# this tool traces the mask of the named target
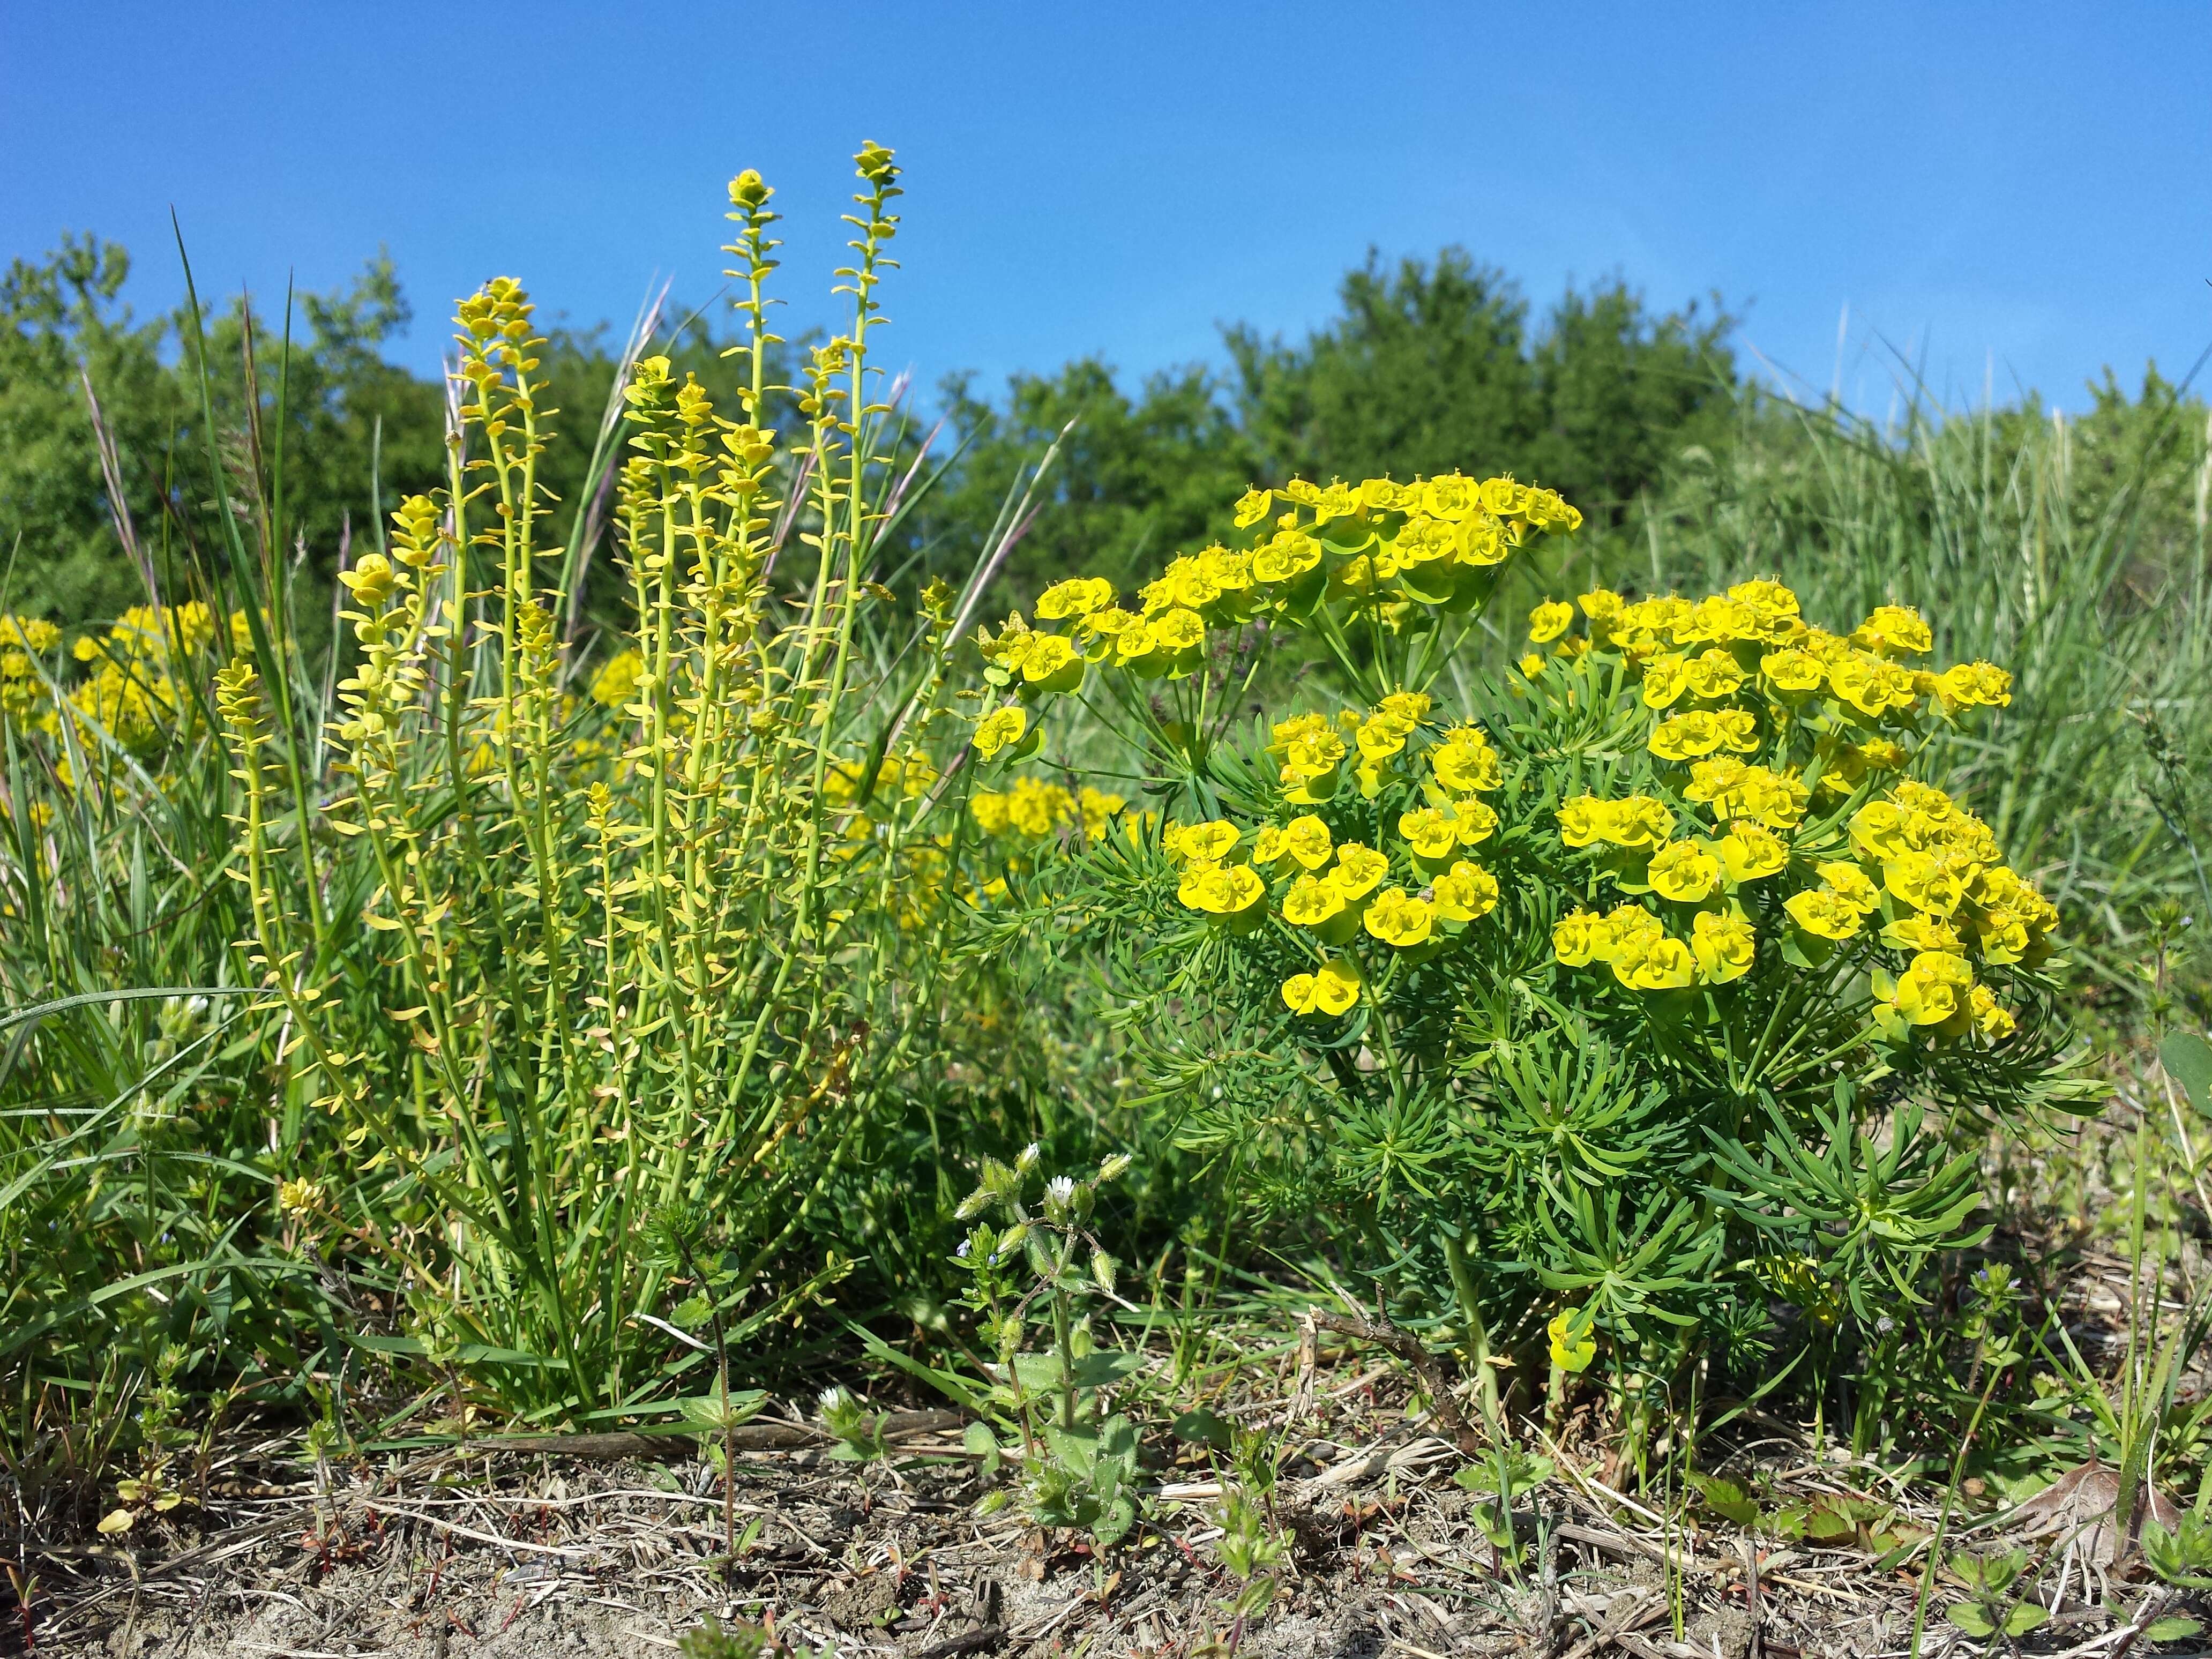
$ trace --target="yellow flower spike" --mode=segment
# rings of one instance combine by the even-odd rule
[[[1534,644],[1547,644],[1564,635],[1575,621],[1575,607],[1567,602],[1546,600],[1534,607],[1530,614],[1529,639]]]
[[[1715,847],[1723,868],[1730,882],[1740,883],[1764,878],[1782,872],[1788,861],[1788,848],[1773,833],[1755,822],[1737,821]]]
[[[1577,908],[1554,925],[1552,933],[1555,958],[1566,966],[1585,966],[1599,956],[1605,919],[1594,913]]]
[[[1692,842],[1680,842],[1663,847],[1650,860],[1647,878],[1653,890],[1662,897],[1674,902],[1697,903],[1710,896],[1719,884],[1722,867],[1718,860]]]
[[[1029,721],[1026,711],[1015,705],[1007,705],[984,715],[977,725],[971,740],[977,753],[988,760],[994,757],[1011,744],[1018,744],[1028,730]]]
[[[1449,860],[1458,843],[1457,823],[1435,807],[1422,807],[1401,814],[1398,823],[1399,833],[1410,846],[1416,859],[1425,864],[1441,865]]]
[[[1651,753],[1664,760],[1688,761],[1712,755],[1723,747],[1723,735],[1716,714],[1705,710],[1693,710],[1663,720],[1654,730],[1647,744]]]
[[[1978,707],[2005,707],[2010,704],[2012,678],[2008,672],[1985,661],[1954,665],[1936,676],[1936,694],[1947,714]]]
[[[1376,939],[1401,950],[1425,944],[1431,936],[1435,911],[1431,903],[1394,885],[1380,892],[1367,907],[1362,920],[1365,931]]]
[[[1436,915],[1445,921],[1466,923],[1477,920],[1497,908],[1500,892],[1495,877],[1469,860],[1455,860],[1448,872],[1436,878],[1431,890]]]
[[[1691,945],[1701,981],[1710,984],[1724,984],[1745,975],[1754,963],[1756,940],[1755,932],[1746,920],[1735,915],[1699,912],[1693,920]]]
[[[1284,846],[1288,854],[1305,872],[1317,871],[1328,861],[1334,850],[1333,840],[1327,825],[1317,817],[1307,813],[1291,820],[1283,830]]]
[[[1798,927],[1806,933],[1836,942],[1850,939],[1862,931],[1866,914],[1832,890],[1808,889],[1789,897],[1783,907]]]
[[[1552,1363],[1564,1371],[1577,1375],[1585,1370],[1594,1361],[1597,1346],[1590,1318],[1584,1310],[1570,1308],[1555,1316],[1547,1325]]]
[[[1388,857],[1356,842],[1341,842],[1336,852],[1336,866],[1331,876],[1348,903],[1364,898],[1376,888],[1389,872]]]

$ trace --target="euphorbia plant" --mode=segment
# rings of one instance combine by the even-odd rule
[[[1833,1352],[1838,1323],[1919,1296],[1929,1256],[1978,1242],[1977,1160],[1948,1132],[1970,1119],[2012,1121],[2072,1097],[2044,969],[2056,913],[2004,860],[1990,830],[1942,789],[1942,730],[2009,697],[2008,677],[1987,663],[1929,669],[1930,631],[1913,611],[1887,605],[1844,635],[1813,624],[1779,582],[1753,580],[1701,600],[1592,591],[1534,608],[1528,655],[1504,673],[1485,672],[1465,647],[1505,569],[1580,521],[1551,491],[1457,477],[1254,490],[1237,507],[1239,542],[1178,558],[1126,609],[1103,580],[1065,580],[981,641],[991,681],[1008,695],[979,720],[975,748],[1000,767],[1042,752],[1048,706],[1070,699],[1122,735],[1161,808],[1020,879],[1008,923],[1077,929],[1103,945],[1120,978],[1120,1012],[1188,1144],[1215,1149],[1278,1208],[1318,1218],[1406,1318],[1452,1328],[1498,1422],[1499,1370],[1553,1383],[1593,1365],[1638,1444],[1652,1398],[1710,1353],[1740,1364],[1786,1340]],[[1254,687],[1300,688],[1263,708]]]

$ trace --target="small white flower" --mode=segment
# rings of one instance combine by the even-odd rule
[[[1074,1191],[1074,1184],[1072,1179],[1065,1175],[1053,1178],[1048,1184],[1047,1192],[1049,1198],[1063,1205],[1072,1200]]]

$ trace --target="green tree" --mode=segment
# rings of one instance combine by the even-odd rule
[[[1374,254],[1340,288],[1341,315],[1294,346],[1240,325],[1226,331],[1243,428],[1272,478],[1506,471],[1554,487],[1601,521],[1618,519],[1683,445],[1725,430],[1738,380],[1725,340],[1734,321],[1723,311],[1704,317],[1697,306],[1656,316],[1636,290],[1615,279],[1585,293],[1570,289],[1534,332],[1527,301],[1501,270],[1477,264],[1463,248],[1446,247],[1432,263],[1408,258],[1390,270]]]
[[[923,524],[925,536],[948,547],[947,559],[965,561],[988,537],[1008,495],[1052,443],[1066,434],[1038,493],[1033,518],[1008,559],[1001,580],[1012,592],[1024,595],[1063,575],[1088,573],[1122,578],[1226,528],[1228,507],[1256,475],[1257,461],[1216,379],[1203,368],[1189,367],[1152,375],[1134,398],[1120,389],[1111,368],[1093,356],[1071,362],[1053,375],[1011,376],[1003,407],[976,396],[969,376],[954,376],[941,388],[947,416],[963,447],[958,465]]]

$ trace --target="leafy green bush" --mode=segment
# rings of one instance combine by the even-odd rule
[[[1121,731],[1167,811],[1012,883],[1030,901],[1007,923],[1061,927],[1106,951],[1122,971],[1127,1014],[1187,1113],[1182,1136],[1247,1169],[1282,1209],[1334,1218],[1353,1261],[1416,1316],[1451,1326],[1497,1421],[1497,1363],[1601,1376],[1633,1443],[1709,1352],[1743,1371],[1778,1341],[1822,1351],[1838,1326],[1919,1298],[1929,1258],[1982,1238],[1976,1156],[1948,1142],[1952,1122],[2014,1123],[2076,1097],[2056,1008],[2050,904],[2007,865],[1991,830],[1937,787],[1938,734],[2009,696],[2008,675],[1985,662],[1928,670],[1929,626],[1907,608],[1879,607],[1847,636],[1813,626],[1779,583],[1753,580],[1700,601],[1593,592],[1535,608],[1531,654],[1498,683],[1472,674],[1461,648],[1507,566],[1580,518],[1550,491],[1453,476],[1252,492],[1237,510],[1244,544],[1179,558],[1125,611],[1101,580],[1060,583],[983,643],[1008,700],[979,718],[975,746],[1005,765],[1039,752],[1055,699],[1076,697]],[[1270,648],[1319,662],[1354,702],[1244,716],[1244,695]]]

